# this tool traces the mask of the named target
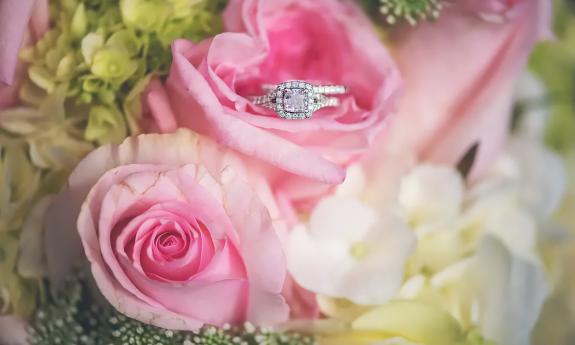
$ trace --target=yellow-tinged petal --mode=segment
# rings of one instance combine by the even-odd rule
[[[42,241],[43,220],[53,198],[49,197],[45,197],[36,203],[31,209],[23,226],[22,232],[19,245],[17,268],[18,272],[21,277],[32,279],[40,279],[45,275],[46,265],[43,255],[44,251]]]
[[[145,31],[157,31],[161,29],[172,12],[172,9],[170,4],[164,0],[121,0],[120,3],[122,18],[126,26]]]
[[[46,93],[43,89],[39,88],[36,84],[29,80],[25,80],[19,91],[19,96],[21,100],[25,103],[36,106],[40,105],[46,95]]]
[[[390,334],[386,334],[379,332],[369,332],[349,331],[346,332],[323,336],[318,336],[317,338],[319,345],[365,345],[384,344],[384,341],[389,340],[396,337]]]
[[[66,55],[60,60],[56,69],[56,78],[59,80],[65,80],[73,73],[76,63],[76,61],[73,53],[70,52]]]
[[[141,96],[144,91],[150,82],[153,75],[149,74],[137,82],[125,98],[122,104],[122,109],[126,116],[126,120],[130,135],[136,135],[140,133],[139,126],[139,122],[142,117],[142,109]]]
[[[71,27],[71,31],[74,36],[75,37],[79,38],[84,36],[87,30],[88,22],[85,9],[84,3],[80,3],[76,9],[72,19]]]
[[[368,306],[364,306],[355,304],[349,300],[343,299],[332,298],[327,296],[321,295],[316,296],[317,303],[322,313],[327,316],[335,319],[350,322],[354,320],[361,315],[372,309],[372,307]]]
[[[91,64],[93,59],[94,54],[101,48],[104,46],[104,36],[100,33],[90,33],[83,38],[81,42],[81,51],[83,56],[86,63]]]
[[[410,300],[399,300],[390,302],[367,313],[355,320],[352,324],[353,331],[368,332],[370,337],[372,332],[380,332],[383,338],[402,337],[408,340],[424,345],[450,345],[455,344],[461,340],[463,336],[462,330],[459,324],[450,314],[436,306],[422,302]]]
[[[94,75],[107,81],[116,81],[123,82],[131,76],[137,70],[137,64],[131,60],[128,52],[124,49],[113,47],[108,47],[98,50],[93,56],[93,62],[91,67],[91,71]]]
[[[120,48],[126,50],[131,57],[136,56],[139,52],[141,47],[141,43],[138,39],[133,31],[128,29],[117,31],[110,36],[106,42],[106,46]]]
[[[30,78],[37,86],[50,93],[54,90],[55,86],[55,79],[53,75],[45,68],[40,66],[35,66],[29,67],[28,74]]]

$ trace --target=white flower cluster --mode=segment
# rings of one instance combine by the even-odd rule
[[[500,344],[513,345],[526,345],[543,303],[550,291],[550,285],[538,248],[540,242],[556,235],[550,220],[552,212],[558,207],[564,189],[565,177],[561,160],[545,148],[539,136],[524,130],[522,134],[514,137],[489,173],[476,181],[467,182],[455,168],[421,163],[399,180],[399,191],[393,204],[380,205],[370,202],[366,195],[372,193],[359,166],[351,167],[348,179],[335,195],[322,200],[312,212],[307,222],[294,229],[290,234],[288,244],[288,265],[291,273],[301,286],[318,294],[319,304],[325,314],[351,321],[366,310],[398,300],[413,300],[429,302],[448,312],[466,329],[479,329],[483,336]]]

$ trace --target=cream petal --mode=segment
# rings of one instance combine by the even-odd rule
[[[481,313],[479,322],[481,331],[484,336],[500,344],[513,345],[530,345],[530,334],[539,316],[543,303],[550,292],[550,285],[546,278],[542,264],[528,261],[514,255],[498,240],[493,237],[486,237],[481,243],[475,258],[475,264],[471,277],[478,294]]]
[[[377,222],[377,214],[373,209],[356,198],[336,196],[321,199],[310,216],[309,227],[310,235],[318,241],[325,240],[342,240],[349,243],[360,242]]]
[[[408,219],[411,224],[426,224],[443,221],[455,218],[458,214],[462,206],[464,191],[464,184],[463,180],[456,170],[451,167],[435,165],[420,165],[404,177],[401,181],[400,189],[398,198],[401,206],[406,209]]]

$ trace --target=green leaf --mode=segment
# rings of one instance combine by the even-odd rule
[[[457,165],[457,169],[463,178],[466,179],[471,171],[473,167],[475,161],[480,147],[480,142],[475,142],[468,150],[460,160]]]

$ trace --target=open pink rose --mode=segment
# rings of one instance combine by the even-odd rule
[[[368,148],[377,134],[381,132],[388,117],[394,108],[401,81],[395,65],[360,8],[351,1],[321,0],[277,0],[272,1],[232,0],[225,12],[224,23],[228,31],[198,44],[182,40],[173,43],[173,62],[167,85],[167,94],[178,124],[214,138],[225,145],[261,162],[265,168],[276,167],[269,175],[274,190],[283,189],[286,193],[301,194],[313,192],[314,188],[296,188],[303,179],[291,178],[297,175],[311,181],[333,184],[342,182],[345,175],[345,167]],[[325,108],[315,113],[311,120],[283,120],[273,112],[252,104],[246,96],[261,93],[263,83],[276,83],[295,79],[348,85],[351,91],[337,108]],[[304,195],[290,195],[289,198],[298,198]]]
[[[508,137],[515,85],[536,42],[550,36],[551,0],[463,0],[445,8],[438,20],[432,23],[421,22],[417,27],[399,30],[391,39],[398,65],[405,80],[405,93],[402,97],[398,113],[385,136],[375,148],[380,152],[372,156],[374,163],[382,168],[377,175],[397,172],[399,162],[412,162],[423,160],[454,165],[475,142],[480,144],[479,152],[471,176],[476,178],[489,167]]]
[[[100,147],[81,162],[70,177],[68,187],[60,196],[50,213],[47,232],[49,265],[52,271],[68,267],[74,253],[65,250],[75,230],[74,219],[97,285],[104,296],[118,311],[143,322],[167,328],[196,330],[204,324],[220,325],[248,321],[258,324],[272,324],[288,318],[288,308],[281,294],[286,272],[284,255],[267,210],[251,188],[241,167],[234,157],[221,150],[211,141],[196,136],[187,131],[180,131],[173,134],[152,134],[130,138],[120,145]],[[65,257],[60,254],[64,249]]]

